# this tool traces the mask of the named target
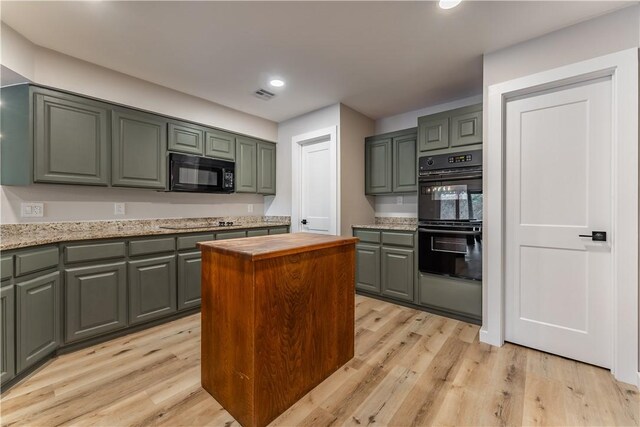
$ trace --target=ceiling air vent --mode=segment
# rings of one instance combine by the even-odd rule
[[[275,95],[275,94],[264,89],[259,89],[254,92],[255,96],[263,100],[268,100],[272,99]]]

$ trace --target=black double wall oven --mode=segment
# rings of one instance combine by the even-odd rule
[[[480,281],[482,280],[482,150],[476,150],[467,152],[420,157],[419,164],[418,230],[419,234],[419,268],[421,272]]]

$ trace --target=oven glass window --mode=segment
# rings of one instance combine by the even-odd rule
[[[182,184],[198,186],[205,186],[209,187],[218,185],[218,173],[212,170],[198,169],[181,166],[179,169],[179,183]]]
[[[439,206],[439,219],[444,220],[482,220],[482,194],[479,190],[478,192],[470,191],[467,185],[444,185],[440,186],[433,186],[425,188],[427,194],[435,205]]]

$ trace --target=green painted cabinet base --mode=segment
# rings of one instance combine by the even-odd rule
[[[15,291],[13,284],[12,284],[0,288],[0,331],[1,335],[0,348],[0,385],[12,379],[16,375],[15,358]]]
[[[380,247],[376,245],[366,244],[359,244],[356,245],[356,289],[377,293],[381,292],[380,283]]]
[[[383,246],[381,254],[382,263],[382,294],[389,297],[410,301],[414,300],[414,278],[415,274],[414,265],[414,261],[415,253],[413,249],[408,249],[389,247]]]
[[[122,261],[116,263],[68,269],[65,270],[65,343],[72,342],[126,327],[127,323],[127,296],[126,263]]]
[[[419,282],[420,304],[441,310],[458,314],[476,319],[481,319],[482,315],[482,283],[480,282],[458,279],[454,279],[442,276],[419,273]]]
[[[58,271],[27,280],[16,282],[16,340],[17,344],[16,353],[16,367],[18,372],[24,370],[55,351],[61,341],[61,334],[60,273]]]
[[[177,306],[178,310],[183,310],[201,305],[201,255],[200,251],[191,252],[178,254],[178,299]]]
[[[128,263],[129,292],[129,324],[135,324],[150,320],[173,313],[177,310],[176,267],[176,255],[171,255],[154,258],[132,261]]]

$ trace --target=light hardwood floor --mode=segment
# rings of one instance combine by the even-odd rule
[[[606,370],[509,344],[499,349],[478,342],[479,327],[364,297],[356,296],[356,357],[309,393],[271,424],[278,426],[311,425],[397,426],[412,425],[638,425],[640,417],[640,395],[635,387],[616,382]],[[31,426],[78,425],[129,426],[148,425],[183,426],[209,425],[229,427],[238,423],[200,387],[200,316],[195,315],[57,358],[29,378],[5,393],[0,401],[2,425]]]

